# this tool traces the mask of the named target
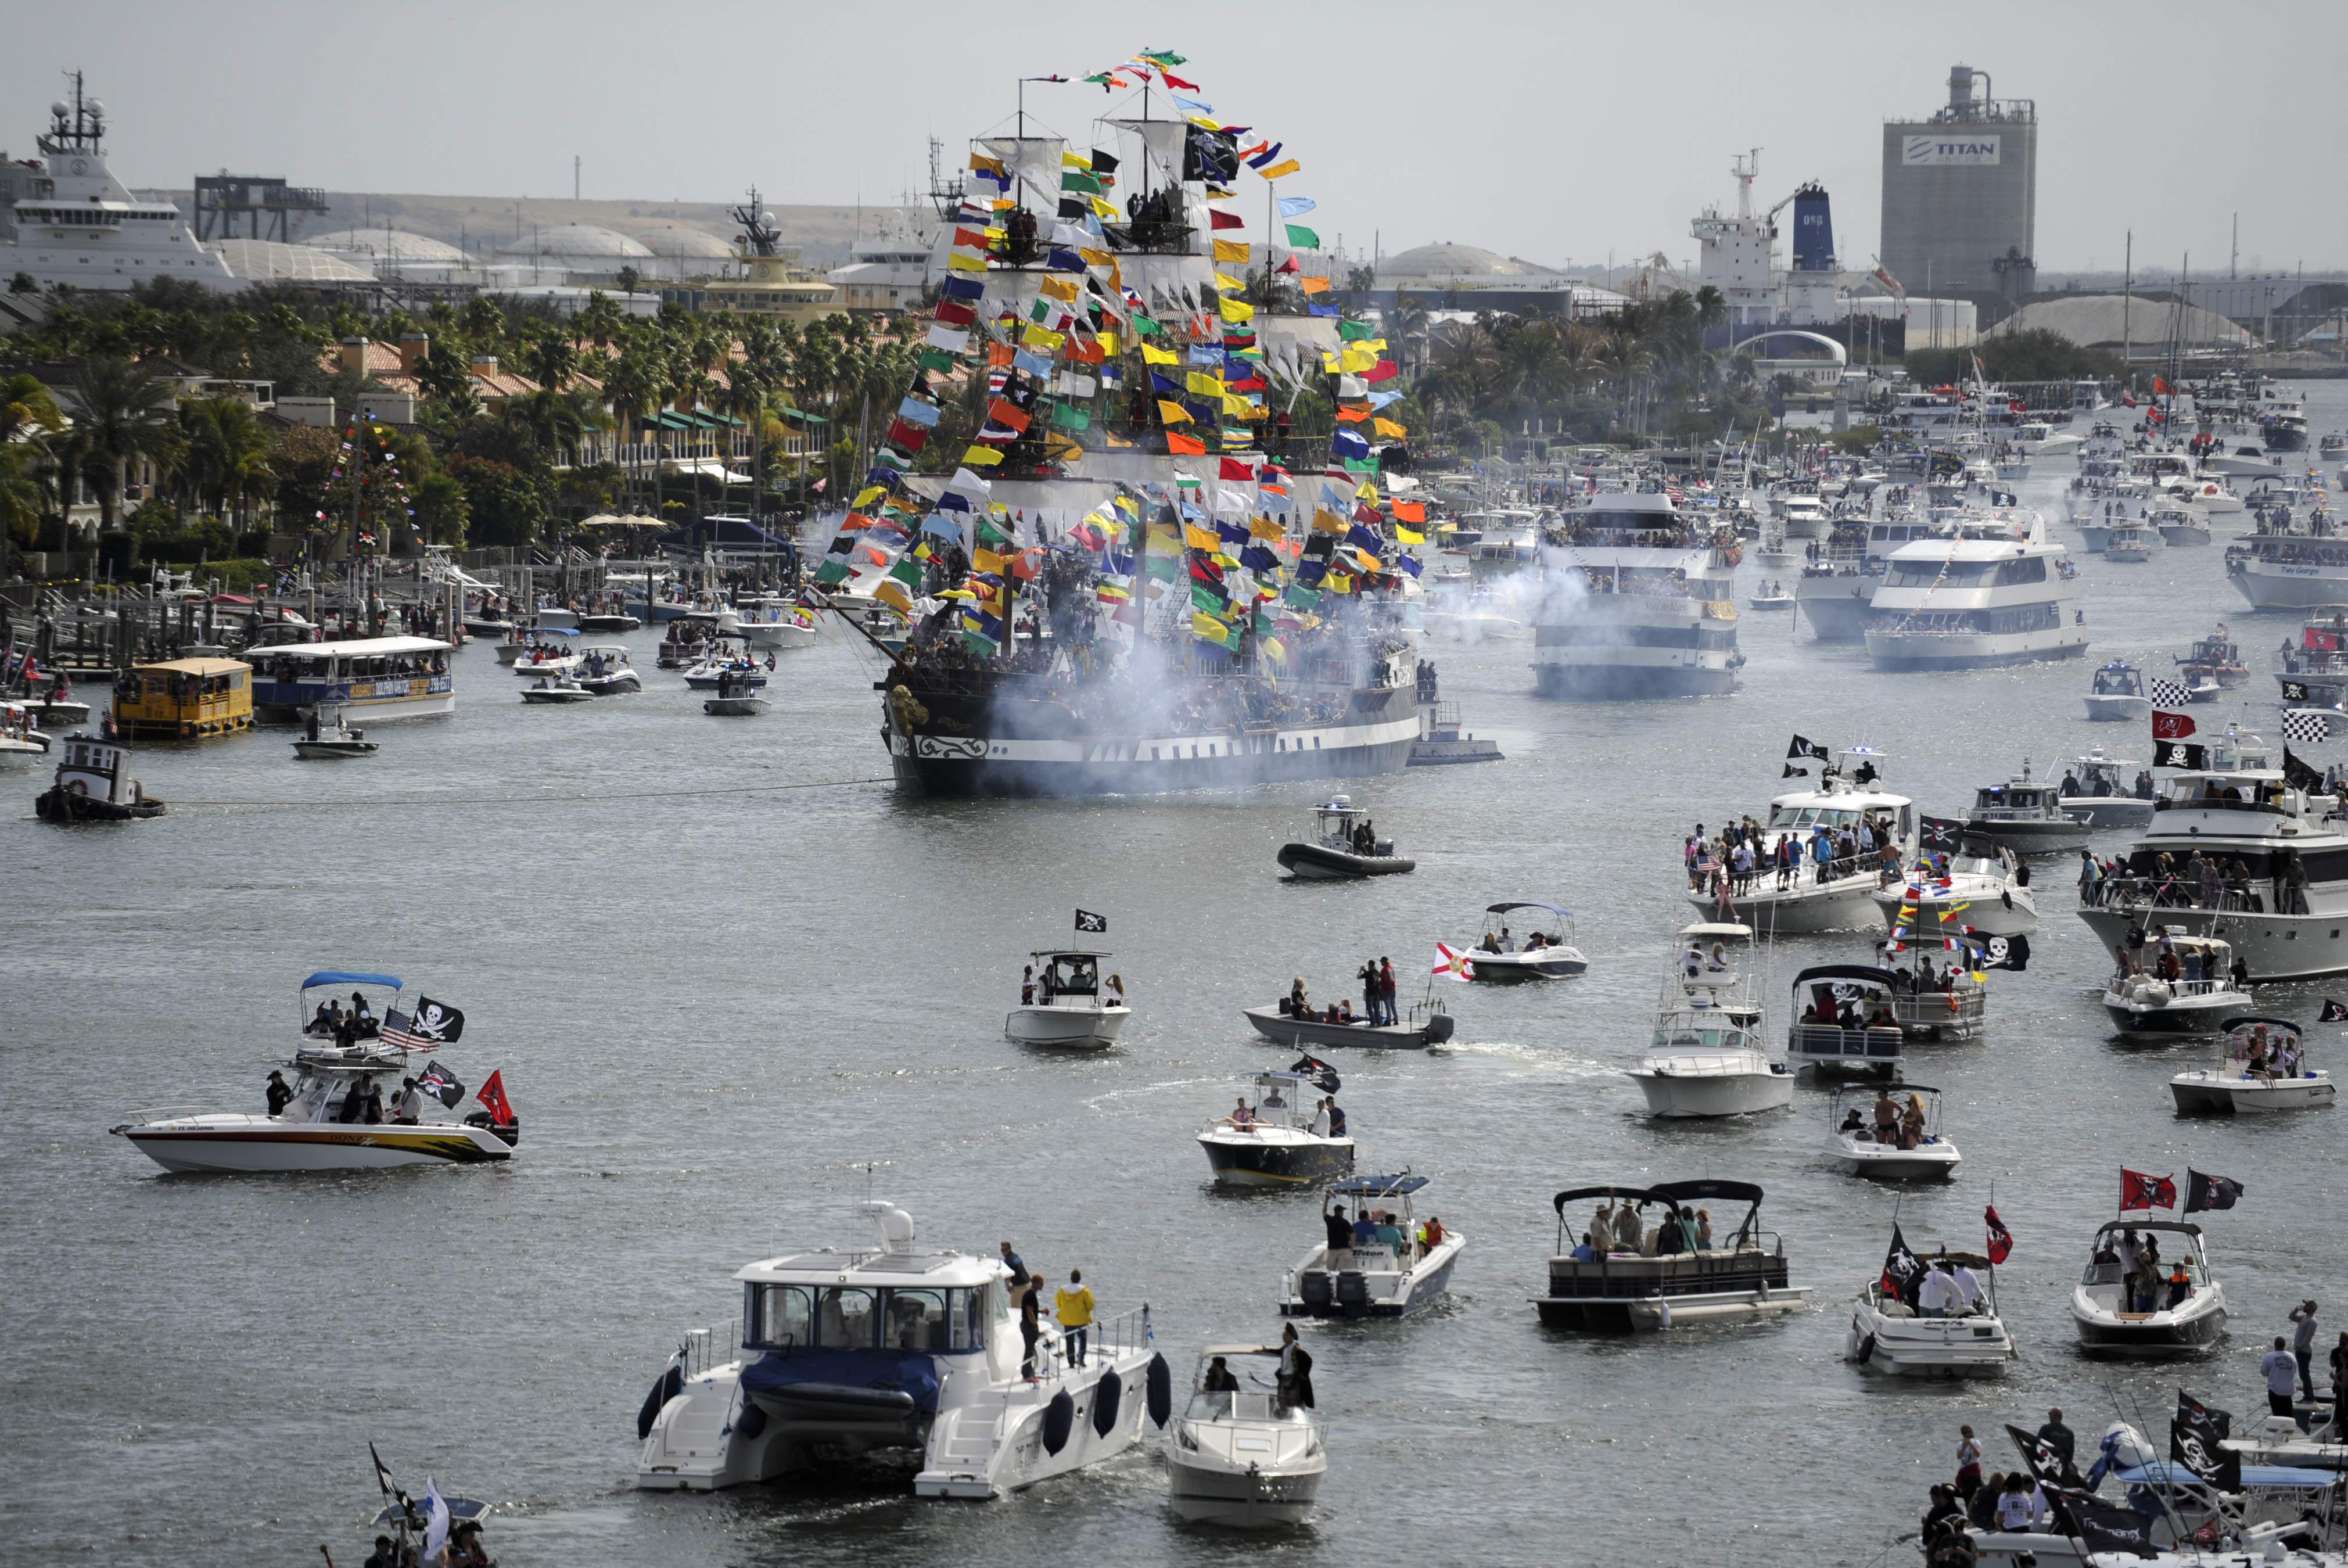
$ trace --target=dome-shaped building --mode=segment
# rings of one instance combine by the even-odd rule
[[[1377,269],[1378,285],[1383,288],[1399,284],[1477,283],[1502,279],[1528,280],[1562,276],[1554,269],[1474,246],[1445,242],[1420,246],[1384,258]]]
[[[501,262],[535,267],[538,282],[565,282],[563,274],[577,273],[606,277],[628,267],[648,275],[657,275],[662,271],[653,252],[634,238],[613,230],[589,224],[575,223],[526,228],[519,239],[499,245],[496,253]]]
[[[310,246],[254,238],[224,238],[211,242],[206,248],[221,257],[233,276],[250,282],[366,283],[377,277],[362,258],[356,260]]]
[[[705,277],[726,273],[737,255],[734,244],[705,229],[673,223],[634,228],[632,236],[650,250],[660,264],[656,270],[663,275],[680,278]]]
[[[459,247],[421,233],[392,228],[352,228],[304,237],[299,243],[349,258],[362,257],[457,266],[466,265],[470,260]]]

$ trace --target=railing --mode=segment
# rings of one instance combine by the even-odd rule
[[[740,1324],[728,1323],[688,1331],[677,1354],[676,1364],[684,1377],[690,1379],[742,1358]]]
[[[1102,1358],[1141,1351],[1155,1345],[1149,1306],[1146,1304],[1109,1317],[1097,1319],[1082,1330],[1087,1335],[1086,1359],[1088,1366]],[[1064,1353],[1065,1340],[1071,1331],[1046,1321],[1035,1350],[1035,1372],[1039,1378],[1059,1378],[1071,1369]]]
[[[125,1127],[136,1127],[158,1121],[178,1119],[218,1113],[216,1106],[196,1105],[171,1105],[133,1109],[123,1113],[123,1119],[118,1125]]]
[[[1894,994],[1892,1011],[1902,1024],[1938,1025],[1959,1019],[1980,1019],[1985,1011],[1986,989],[1976,987],[1960,991],[1931,991]]]
[[[1846,1059],[1894,1062],[1903,1056],[1904,1036],[1897,1027],[1847,1028],[1803,1023],[1795,1026],[1789,1045],[1788,1055],[1810,1060]]]
[[[2238,884],[2217,890],[2214,903],[2202,897],[2198,888],[2178,878],[2159,879],[2127,877],[2104,879],[2094,885],[2082,899],[2084,908],[2114,908],[2125,913],[2139,908],[2195,910],[2201,912],[2262,914],[2268,913],[2264,897]],[[2299,889],[2289,888],[2294,908],[2275,913],[2310,913]]]

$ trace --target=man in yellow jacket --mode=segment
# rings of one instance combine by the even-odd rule
[[[1088,1329],[1094,1319],[1095,1301],[1093,1294],[1084,1284],[1081,1269],[1071,1269],[1067,1286],[1056,1291],[1055,1303],[1057,1318],[1063,1331],[1063,1350],[1067,1365],[1079,1367],[1086,1364],[1088,1346]]]

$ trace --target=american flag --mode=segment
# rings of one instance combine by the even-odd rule
[[[2186,706],[2190,700],[2189,692],[2183,683],[2156,676],[2150,683],[2150,700],[2156,707],[2175,708]]]
[[[2329,716],[2318,710],[2285,710],[2282,727],[2286,739],[2312,744],[2327,740],[2330,733]]]
[[[387,1023],[380,1030],[380,1039],[383,1044],[414,1053],[427,1054],[438,1050],[440,1043]]]

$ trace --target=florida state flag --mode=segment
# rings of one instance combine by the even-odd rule
[[[2177,1207],[2177,1191],[2173,1179],[2166,1176],[2157,1178],[2122,1168],[2123,1188],[2119,1208],[2123,1211]]]
[[[2187,739],[2197,733],[2196,724],[2189,715],[2159,710],[2152,712],[2152,738],[2156,742]]]

